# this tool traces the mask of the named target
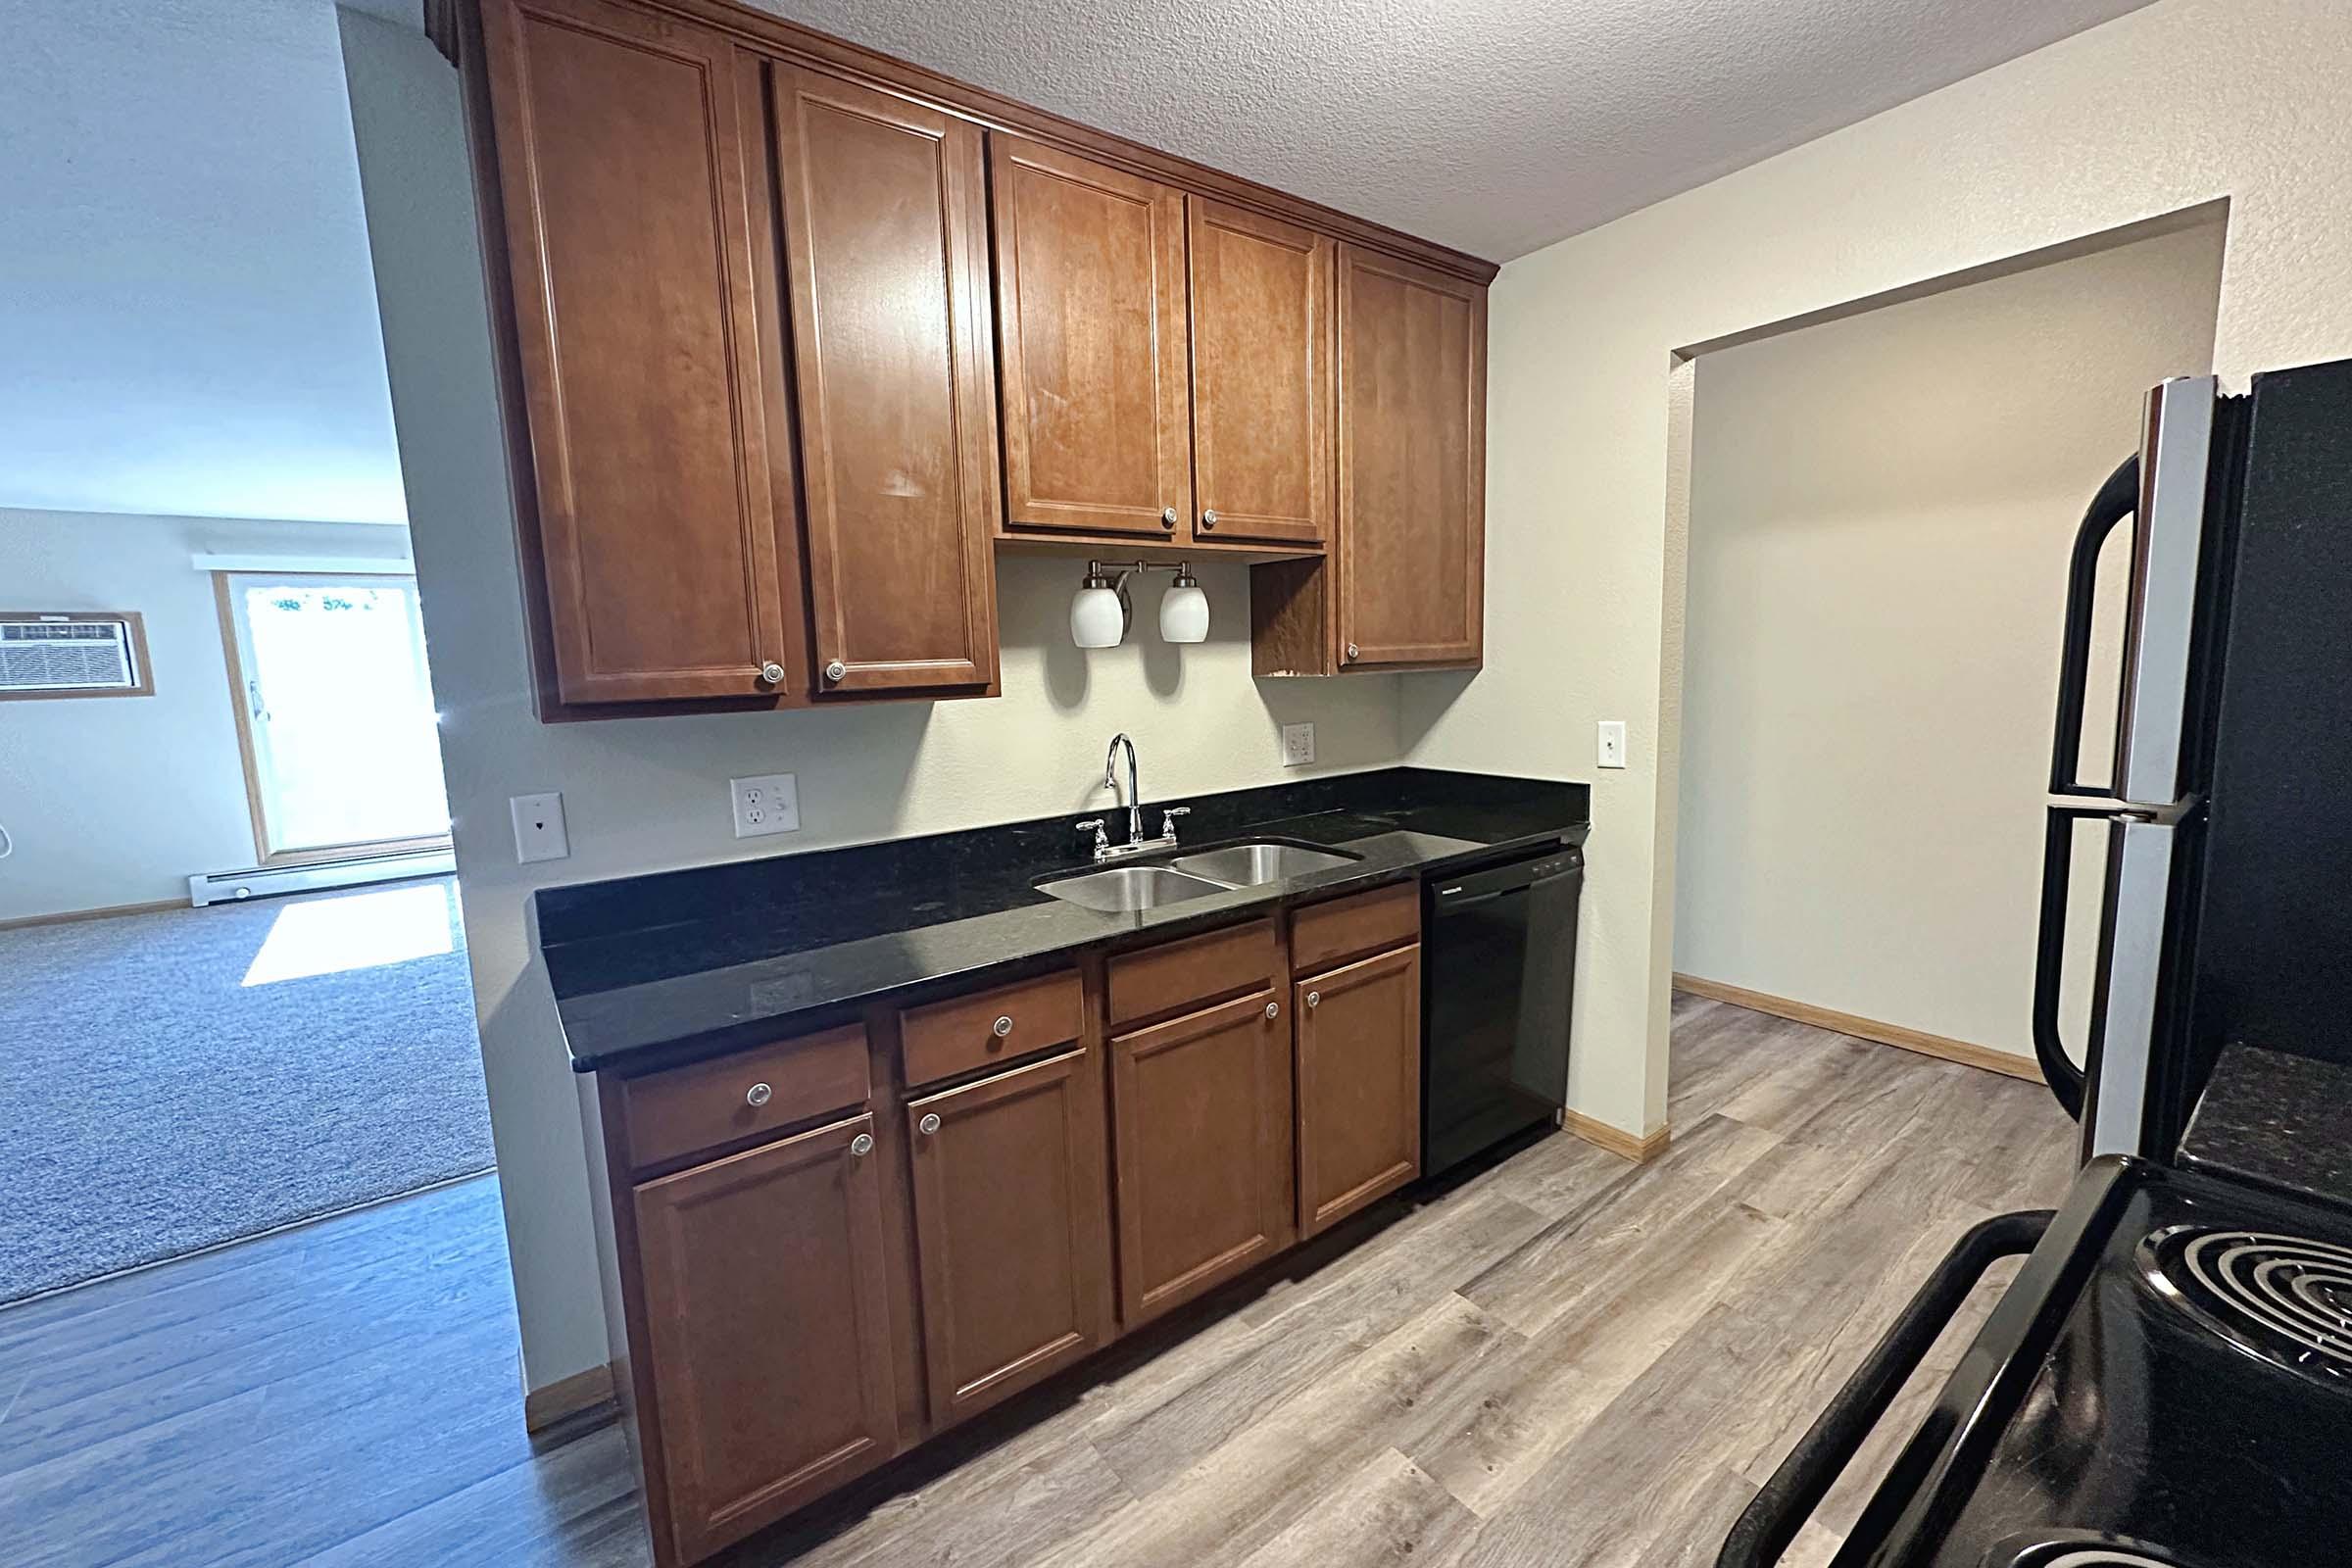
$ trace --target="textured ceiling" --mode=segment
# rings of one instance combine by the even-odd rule
[[[2143,5],[2147,0],[754,0],[766,10],[1167,150],[1494,260],[1508,260]]]
[[[404,511],[335,12],[324,0],[7,0],[0,55],[0,507],[399,522]]]

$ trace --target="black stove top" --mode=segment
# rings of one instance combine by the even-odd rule
[[[1848,1539],[1835,1568],[2272,1568],[2352,1559],[2352,1211],[2207,1176],[2108,1158],[2090,1165]]]

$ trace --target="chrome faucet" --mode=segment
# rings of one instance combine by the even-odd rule
[[[1103,783],[1117,795],[1116,765],[1119,752],[1123,746],[1126,753],[1128,775],[1125,798],[1128,819],[1128,844],[1139,845],[1144,835],[1137,777],[1137,754],[1131,738],[1123,731],[1113,737],[1106,752]]]
[[[1092,833],[1092,858],[1099,862],[1151,850],[1177,846],[1178,819],[1190,813],[1190,808],[1178,806],[1162,809],[1161,833],[1155,840],[1145,840],[1137,775],[1137,754],[1132,740],[1123,732],[1113,737],[1105,756],[1104,785],[1118,795],[1116,764],[1121,748],[1125,749],[1129,773],[1124,794],[1128,819],[1128,841],[1115,847],[1108,842],[1102,819],[1093,818],[1074,824],[1080,834]]]

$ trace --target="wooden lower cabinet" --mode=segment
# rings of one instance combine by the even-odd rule
[[[643,1332],[657,1420],[639,1420],[655,1531],[669,1562],[692,1562],[825,1493],[895,1452],[899,1439],[888,1339],[880,1160],[873,1156],[872,1116],[861,1114],[637,1187],[634,1215],[643,1292]]]
[[[1102,1092],[1097,1053],[1083,1048],[910,1102],[905,1108],[909,1137],[924,1347],[934,1426],[959,1420],[1078,1360],[1109,1340],[1112,1323]]]
[[[1271,988],[1116,1038],[1110,1044],[1121,1317],[1128,1328],[1155,1316],[1272,1256],[1295,1240],[1291,1160],[1293,1106],[1288,1010]]]
[[[1420,948],[1417,943],[1298,980],[1296,985],[1298,1226],[1301,1236],[1312,1236],[1412,1181],[1420,1171]]]

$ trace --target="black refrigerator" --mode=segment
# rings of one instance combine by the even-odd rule
[[[2260,373],[2243,396],[2220,396],[2214,377],[2172,379],[2149,394],[2142,448],[2102,485],[2080,528],[2070,569],[2041,891],[2033,1010],[2035,1053],[2054,1093],[2082,1124],[2083,1158],[2116,1152],[2169,1160],[2224,1046],[2240,1042],[2352,1065],[2352,360]],[[2113,757],[2085,760],[2082,727],[2093,671],[2092,625],[2101,570],[2129,569]],[[2100,900],[2087,1039],[2061,1038],[2070,904]],[[2106,840],[2101,884],[2077,886],[2075,844],[2086,832]],[[2125,526],[2130,548],[2103,548]]]

